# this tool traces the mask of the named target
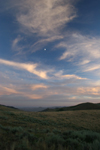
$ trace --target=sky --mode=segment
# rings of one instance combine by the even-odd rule
[[[19,107],[35,107],[68,106],[75,105],[79,103],[87,102],[100,103],[100,0],[47,0],[0,0],[0,104]]]

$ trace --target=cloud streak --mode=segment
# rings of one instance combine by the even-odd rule
[[[88,97],[89,96],[94,97],[98,97],[99,96],[100,98],[100,86],[88,87],[80,87],[82,86],[76,87],[69,87],[65,85],[61,87],[60,86],[56,87],[51,87],[48,92],[49,94],[48,95],[50,95],[50,94],[53,95],[61,95],[69,97],[75,97],[80,96],[78,97],[83,97],[87,96]]]
[[[13,88],[9,87],[0,85],[0,96],[7,95],[15,95],[24,97],[28,97],[30,99],[42,99],[43,98],[42,95],[37,94],[33,94],[28,92],[23,91],[23,92],[18,91],[14,86]]]
[[[100,64],[95,65],[97,64],[89,64],[91,65],[87,65],[83,71],[86,72],[92,72],[90,71],[98,70],[99,69],[100,71]]]
[[[35,84],[31,86],[31,88],[34,92],[34,90],[43,89],[47,89],[49,87],[43,84]]]
[[[31,73],[36,75],[41,78],[46,79],[48,79],[47,72],[48,71],[44,71],[38,70],[35,68],[39,65],[37,64],[31,64],[27,63],[29,64],[24,63],[20,63],[6,60],[2,59],[0,59],[0,64],[4,64],[5,65],[10,66],[21,69],[25,70]]]
[[[20,63],[6,60],[2,59],[0,59],[0,64],[5,64],[3,65],[11,66],[15,68],[18,68],[22,70],[25,70],[33,74],[34,74],[43,79],[54,79],[54,81],[56,77],[57,80],[65,79],[69,79],[72,78],[80,80],[83,80],[87,78],[83,78],[74,74],[64,74],[62,70],[58,72],[57,71],[53,69],[45,70],[39,70],[35,69],[40,65],[36,64],[24,63]],[[51,73],[52,76],[48,76],[47,73]],[[54,73],[55,72],[57,73]]]
[[[80,87],[77,89],[77,93],[80,93],[82,95],[89,95],[94,96],[92,95],[96,96],[100,96],[100,86],[96,86],[98,87]]]
[[[88,78],[83,78],[74,74],[64,74],[62,70],[58,71],[60,72],[55,73],[55,77],[59,78],[60,79],[71,79],[82,80],[86,80]]]
[[[60,82],[59,85],[53,84],[51,84],[47,82],[46,84],[42,83],[34,84],[29,84],[21,83],[17,85],[16,83],[12,84],[5,84],[2,83],[0,86],[0,96],[6,95],[11,96],[9,95],[24,97],[28,97],[26,98],[35,100],[36,99],[43,100],[43,99],[47,101],[51,98],[52,99],[58,97],[57,101],[58,100],[59,102],[60,98],[64,99],[68,100],[66,99],[72,100],[76,100],[82,98],[80,99],[87,97],[88,100],[90,98],[88,97],[94,98],[94,97],[98,99],[100,96],[100,88],[99,84],[97,84],[89,85],[88,81],[87,81],[82,88],[81,83],[79,84],[76,83],[78,82],[71,82],[70,80],[70,83],[63,82]],[[63,78],[68,80],[74,78],[76,80],[78,78],[69,76],[67,78]],[[78,79],[79,80],[84,80],[82,79]],[[70,84],[70,87],[69,85]]]
[[[18,93],[15,89],[9,88],[5,86],[0,85],[0,97],[2,95],[6,95],[17,94]]]

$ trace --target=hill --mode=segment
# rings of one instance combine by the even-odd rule
[[[80,110],[100,110],[100,103],[92,103],[88,102],[86,103],[82,103],[74,106],[64,107],[52,109],[48,108],[42,111],[45,112],[49,112],[47,111],[51,112],[54,111],[52,112],[57,111],[67,111]]]
[[[13,110],[19,110],[19,109],[12,106],[8,106],[2,105],[0,103],[0,110],[10,110],[8,111]]]

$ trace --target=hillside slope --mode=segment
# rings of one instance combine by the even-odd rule
[[[42,111],[47,112],[50,111],[48,112],[57,111],[66,111],[79,110],[100,110],[100,103],[94,104],[95,103],[86,102],[88,103],[82,103],[74,106],[66,107],[65,107],[53,109],[46,108],[48,109],[46,109]]]
[[[2,111],[6,110],[10,111],[19,110],[19,109],[12,106],[8,106],[2,105],[0,103],[0,110],[4,110]]]

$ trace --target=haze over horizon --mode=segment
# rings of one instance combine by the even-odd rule
[[[15,1],[13,0],[9,0],[5,1],[1,0],[0,3],[0,104],[12,106],[23,106],[27,107],[33,106],[37,107],[62,106],[68,106],[75,105],[82,102],[89,102],[100,103],[100,1],[88,0],[19,0]]]

